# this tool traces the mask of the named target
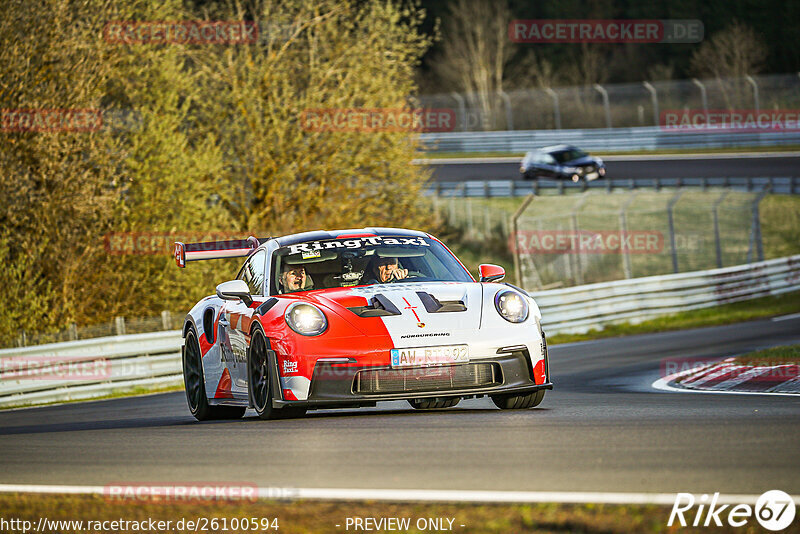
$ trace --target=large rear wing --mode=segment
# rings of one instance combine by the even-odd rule
[[[246,239],[238,240],[213,241],[209,242],[191,243],[175,242],[174,256],[178,267],[183,268],[186,266],[186,262],[193,261],[239,257],[245,257],[252,253],[259,245],[267,240],[251,236]]]

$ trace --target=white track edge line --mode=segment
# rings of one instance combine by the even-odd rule
[[[498,491],[462,490],[379,489],[311,488],[291,488],[291,500],[365,500],[431,502],[500,503],[544,503],[577,504],[591,503],[606,504],[638,504],[673,505],[678,493],[577,492]],[[0,493],[69,494],[92,494],[103,495],[106,489],[102,486],[54,485],[0,484]],[[718,500],[719,504],[754,504],[760,495],[748,494],[721,494]],[[275,493],[276,487],[258,487],[258,497],[281,500]],[[796,503],[800,504],[800,497],[793,497]]]
[[[711,390],[694,389],[670,386],[669,383],[683,375],[688,374],[694,371],[693,368],[660,378],[652,383],[651,387],[657,390],[671,392],[690,393],[713,394],[748,395],[777,396],[781,396],[798,397],[800,394],[794,393],[770,392],[757,392],[735,391]]]
[[[774,317],[770,320],[775,322],[780,321],[793,319],[798,318],[800,318],[800,313],[795,313],[793,314],[786,315],[782,316]]]

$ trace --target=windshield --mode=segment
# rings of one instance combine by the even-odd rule
[[[586,153],[578,149],[569,149],[567,150],[551,153],[558,163],[563,163],[575,160],[586,156]]]
[[[456,259],[436,240],[424,237],[396,236],[371,236],[306,242],[287,246],[276,250],[273,256],[270,295],[317,289],[335,288],[388,283],[437,281],[472,282],[472,278]]]

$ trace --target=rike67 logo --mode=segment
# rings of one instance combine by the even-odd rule
[[[730,527],[743,527],[754,517],[763,528],[772,531],[780,531],[786,529],[793,522],[796,512],[796,506],[792,497],[783,491],[777,490],[769,490],[757,498],[754,508],[747,504],[720,504],[720,493],[714,493],[709,502],[709,496],[705,494],[696,499],[694,495],[689,493],[678,493],[668,520],[667,526],[671,527],[676,521],[681,526],[706,527],[711,526],[722,527],[725,520]],[[696,506],[696,510],[691,510]]]

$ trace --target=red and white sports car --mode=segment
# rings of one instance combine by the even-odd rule
[[[421,232],[383,227],[329,232],[317,231],[275,238],[187,244],[176,243],[175,259],[182,268],[188,261],[241,256],[247,258],[235,279],[216,286],[216,295],[204,298],[188,313],[183,328],[183,367],[188,405],[196,419],[239,418],[249,406],[263,419],[302,415],[307,409],[374,406],[377,401],[406,400],[417,409],[447,408],[466,398],[489,396],[502,409],[530,408],[541,403],[546,389],[551,389],[545,340],[536,303],[522,290],[501,282],[505,271],[496,265],[481,265],[479,283],[439,239]]]

